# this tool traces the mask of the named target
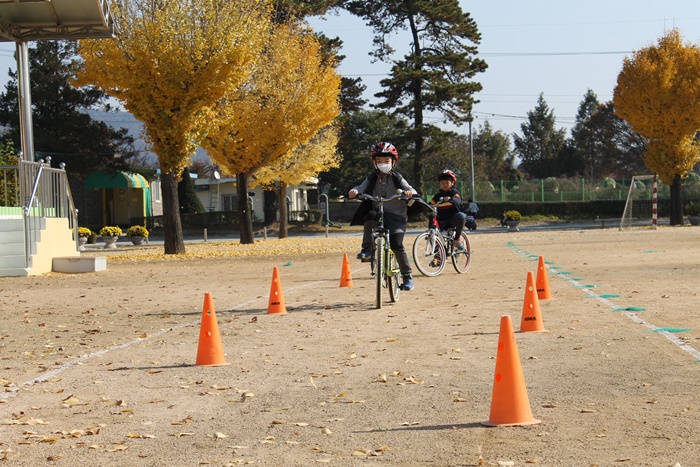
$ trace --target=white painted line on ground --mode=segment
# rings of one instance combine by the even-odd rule
[[[22,390],[33,386],[39,383],[44,382],[62,372],[93,358],[103,355],[116,350],[120,350],[131,346],[138,343],[145,342],[169,332],[200,323],[200,320],[190,322],[177,325],[167,329],[163,329],[156,333],[144,338],[139,338],[122,344],[109,347],[93,353],[86,354],[41,374],[35,378],[15,386],[7,387],[8,392],[0,392],[0,399],[6,399]],[[293,292],[308,287],[313,286],[334,280],[340,280],[340,277],[321,280],[291,288],[288,292]],[[234,306],[231,310],[235,310],[253,303],[264,299],[261,297],[252,299]],[[365,267],[359,270],[366,269]]]
[[[644,326],[655,332],[664,336],[674,344],[694,357],[696,361],[700,361],[700,351],[699,351],[681,339],[674,333],[666,331],[644,320],[633,312],[624,309],[619,311],[635,322]],[[585,293],[613,309],[622,308],[597,294],[588,288],[581,287]],[[569,279],[564,275],[559,274],[558,272],[547,267],[553,274],[564,280],[568,283],[573,284],[578,287],[583,285],[576,281]]]

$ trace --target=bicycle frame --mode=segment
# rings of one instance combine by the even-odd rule
[[[389,231],[384,227],[384,203],[394,199],[407,199],[401,194],[397,194],[387,198],[376,197],[366,194],[358,195],[358,199],[366,199],[377,203],[379,207],[377,225],[372,232],[372,241],[371,274],[376,277],[376,308],[381,310],[382,304],[382,288],[388,288],[391,302],[396,302],[399,298],[400,287],[399,282],[400,272],[396,258],[391,248]]]
[[[456,230],[454,227],[446,229],[443,233],[439,228],[436,217],[436,208],[429,206],[433,213],[429,227],[427,231],[422,233],[415,239],[413,247],[413,257],[415,265],[421,273],[427,276],[435,276],[441,273],[447,258],[451,258],[452,263],[456,271],[461,274],[466,272],[469,268],[471,261],[471,249],[469,241],[464,231],[461,236],[465,246],[465,249],[456,249],[454,245],[454,234]]]

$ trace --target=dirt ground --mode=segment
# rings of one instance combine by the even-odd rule
[[[366,264],[355,261],[358,237],[269,239],[244,248],[232,241],[188,246],[187,259],[161,257],[162,246],[85,252],[108,257],[108,271],[76,275],[54,273],[30,278],[0,278],[0,458],[10,466],[140,465],[147,466],[256,464],[268,466],[353,465],[458,466],[494,465],[591,466],[699,466],[700,314],[697,309],[700,260],[700,227],[623,230],[615,229],[470,233],[474,259],[468,273],[460,276],[448,265],[439,277],[429,278],[416,273],[416,288],[378,310],[374,308],[374,284]],[[531,410],[539,425],[486,428],[491,406],[501,316],[509,315],[517,332],[523,310],[527,272],[536,271],[538,256],[545,257],[553,300],[539,302],[546,332],[514,333]],[[227,366],[195,366],[205,291],[212,294]],[[273,267],[278,266],[288,314],[267,314]],[[353,288],[339,288],[343,252],[351,257]]]

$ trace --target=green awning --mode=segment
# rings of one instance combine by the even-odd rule
[[[99,189],[128,188],[148,188],[149,186],[148,181],[141,175],[136,173],[124,172],[109,173],[98,171],[89,175],[85,181],[86,188]]]

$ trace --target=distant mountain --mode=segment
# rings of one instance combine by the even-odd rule
[[[146,150],[146,144],[142,136],[143,124],[128,112],[123,111],[113,112],[109,112],[94,110],[89,110],[87,113],[95,120],[103,122],[116,129],[122,128],[126,128],[130,136],[134,138],[134,146],[138,149],[143,151],[152,159],[157,161],[157,156],[153,153]],[[195,154],[195,158],[208,160],[209,159],[206,151],[200,147]]]

